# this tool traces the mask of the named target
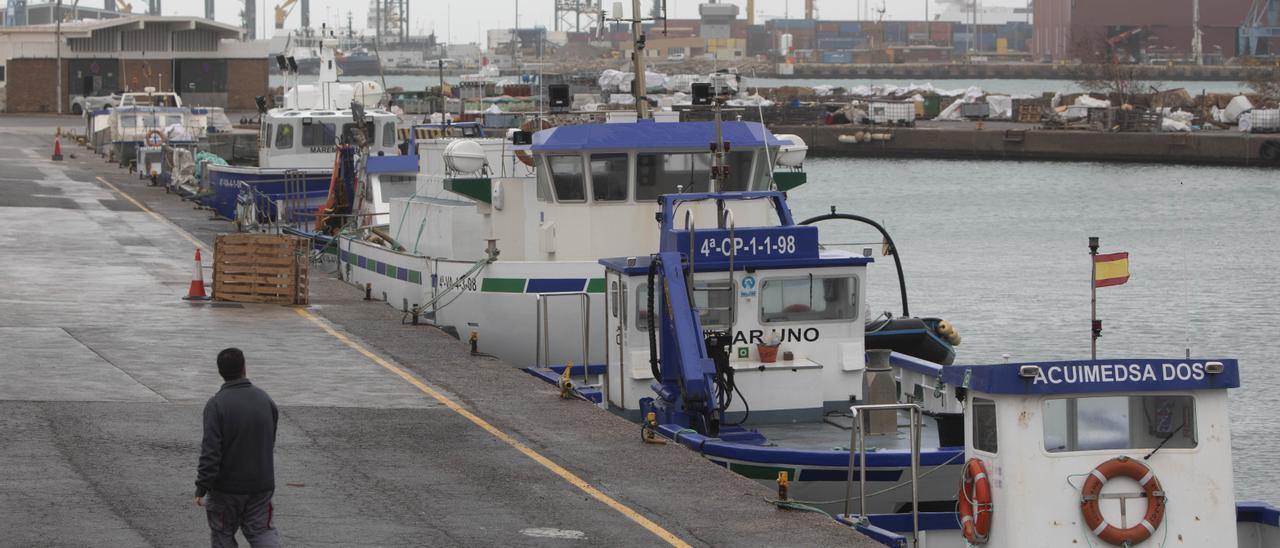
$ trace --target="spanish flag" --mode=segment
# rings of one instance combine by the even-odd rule
[[[1129,279],[1129,261],[1127,252],[1113,253],[1096,255],[1094,259],[1095,266],[1094,287],[1104,287],[1125,284]]]

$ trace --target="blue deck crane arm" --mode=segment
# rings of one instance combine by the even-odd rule
[[[671,413],[684,414],[688,424],[694,425],[700,433],[714,435],[718,429],[716,402],[715,364],[708,355],[702,334],[703,330],[698,312],[692,303],[685,276],[686,266],[679,252],[660,252],[656,257],[660,266],[655,287],[661,290],[654,294],[657,301],[655,308],[660,344],[661,367],[654,389]]]

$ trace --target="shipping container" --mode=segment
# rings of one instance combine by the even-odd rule
[[[817,40],[817,49],[822,50],[850,50],[856,48],[856,39],[852,38],[827,38]]]
[[[839,24],[835,22],[818,22],[817,25],[817,30],[819,33],[826,32],[839,33]]]
[[[932,43],[950,43],[952,39],[952,22],[933,21],[929,25],[929,31]]]
[[[849,64],[853,63],[853,51],[826,51],[821,54],[821,62],[827,64]]]
[[[858,34],[862,32],[862,25],[857,22],[846,22],[840,24],[840,32],[848,34]]]
[[[815,28],[815,21],[811,20],[795,19],[776,19],[768,21],[776,28],[793,30],[804,29],[811,30]]]
[[[927,32],[912,32],[908,34],[908,42],[914,44],[925,43],[929,42],[929,36]]]
[[[996,51],[997,40],[995,34],[983,34],[979,36],[977,44],[979,51],[988,52]]]
[[[924,21],[911,21],[907,23],[908,33],[927,33],[928,22]]]

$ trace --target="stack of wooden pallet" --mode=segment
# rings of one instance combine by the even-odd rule
[[[225,234],[217,237],[215,245],[213,283],[213,296],[215,300],[246,303],[308,304],[309,240],[295,236],[260,234]]]

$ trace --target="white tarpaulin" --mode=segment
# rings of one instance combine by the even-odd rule
[[[194,140],[188,130],[183,125],[175,123],[164,128],[164,133],[166,141],[190,141]]]
[[[1232,98],[1223,113],[1223,120],[1227,123],[1236,123],[1240,115],[1253,109],[1254,107],[1247,97],[1242,95]]]
[[[1081,95],[1075,101],[1074,105],[1089,108],[1106,108],[1111,106],[1109,101],[1105,100],[1095,99],[1087,95]]]
[[[631,87],[631,83],[634,78],[634,73],[630,72],[624,72],[611,69],[603,71],[597,82],[601,88],[607,90],[630,91]],[[647,89],[661,89],[665,87],[668,77],[664,74],[646,71],[645,78],[645,84]]]
[[[986,101],[989,106],[989,120],[1007,120],[1012,119],[1012,105],[1013,97],[1005,95],[988,95]]]

